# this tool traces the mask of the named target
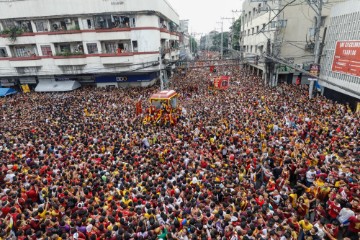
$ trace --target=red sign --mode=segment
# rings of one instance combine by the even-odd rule
[[[332,67],[332,71],[360,77],[360,41],[337,41]]]
[[[230,76],[222,76],[214,78],[214,88],[217,89],[225,90],[229,88]]]

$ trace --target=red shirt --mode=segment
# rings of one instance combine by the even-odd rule
[[[7,205],[8,206],[6,206],[1,209],[2,213],[2,216],[5,217],[9,212],[11,208]]]
[[[26,192],[27,196],[32,199],[33,202],[37,202],[38,198],[38,195],[34,188],[31,188],[30,190]]]
[[[347,220],[350,222],[348,230],[352,232],[359,233],[360,231],[360,220],[355,217],[356,216],[352,216]]]
[[[341,209],[341,205],[339,204],[336,205],[335,202],[329,201],[328,214],[329,214],[331,218],[336,218],[338,215]]]

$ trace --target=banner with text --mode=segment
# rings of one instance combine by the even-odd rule
[[[332,71],[341,73],[360,77],[360,40],[358,41],[337,41],[332,65]]]

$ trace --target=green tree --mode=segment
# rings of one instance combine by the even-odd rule
[[[191,53],[197,53],[198,51],[198,45],[196,41],[193,37],[190,37],[189,42],[191,51],[193,52]]]
[[[239,40],[240,38],[241,23],[241,19],[239,17],[232,25],[230,28],[231,29],[231,33],[233,37],[232,42],[232,48],[236,50],[240,50]]]
[[[210,50],[215,51],[220,51],[221,49],[221,35],[222,33],[217,33],[213,36],[212,43],[213,41],[213,45]],[[223,47],[224,52],[228,49],[229,41],[229,32],[223,32]]]

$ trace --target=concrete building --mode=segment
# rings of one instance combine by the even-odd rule
[[[191,59],[190,46],[189,24],[189,20],[180,20],[179,26],[180,38],[179,44],[180,46],[180,59],[182,60]]]
[[[314,42],[316,21],[315,13],[305,1],[299,2],[295,2],[286,6],[289,1],[244,0],[241,18],[242,23],[240,43],[248,67],[252,70],[265,78],[265,60],[263,56],[267,49],[267,43],[270,38],[270,51],[272,55],[285,60],[288,62],[308,71],[311,63],[314,62],[314,50],[315,46]],[[286,82],[290,83],[295,82],[296,78],[300,76],[303,83],[308,83],[307,76],[303,75],[291,68],[276,64],[274,71],[275,75],[271,77],[271,81],[278,82]],[[327,0],[322,12],[322,25],[323,27],[330,13],[329,7],[335,2],[339,2],[339,0]],[[320,31],[320,36],[323,37],[324,27]]]
[[[324,87],[324,95],[339,102],[348,102],[354,109],[357,102],[360,102],[360,5],[358,0],[350,1],[338,4],[332,7],[330,14],[322,60],[321,62],[320,81],[319,80],[320,85]]]
[[[179,35],[178,31],[179,21],[179,16],[166,0],[24,0],[22,1],[4,1],[0,2],[0,65],[0,85],[5,86],[24,84],[51,83],[59,85],[62,81],[75,80],[82,84],[95,84],[99,86],[125,86],[138,85],[145,86],[154,83],[160,76],[160,68],[164,66],[162,60],[177,60],[179,56]]]

